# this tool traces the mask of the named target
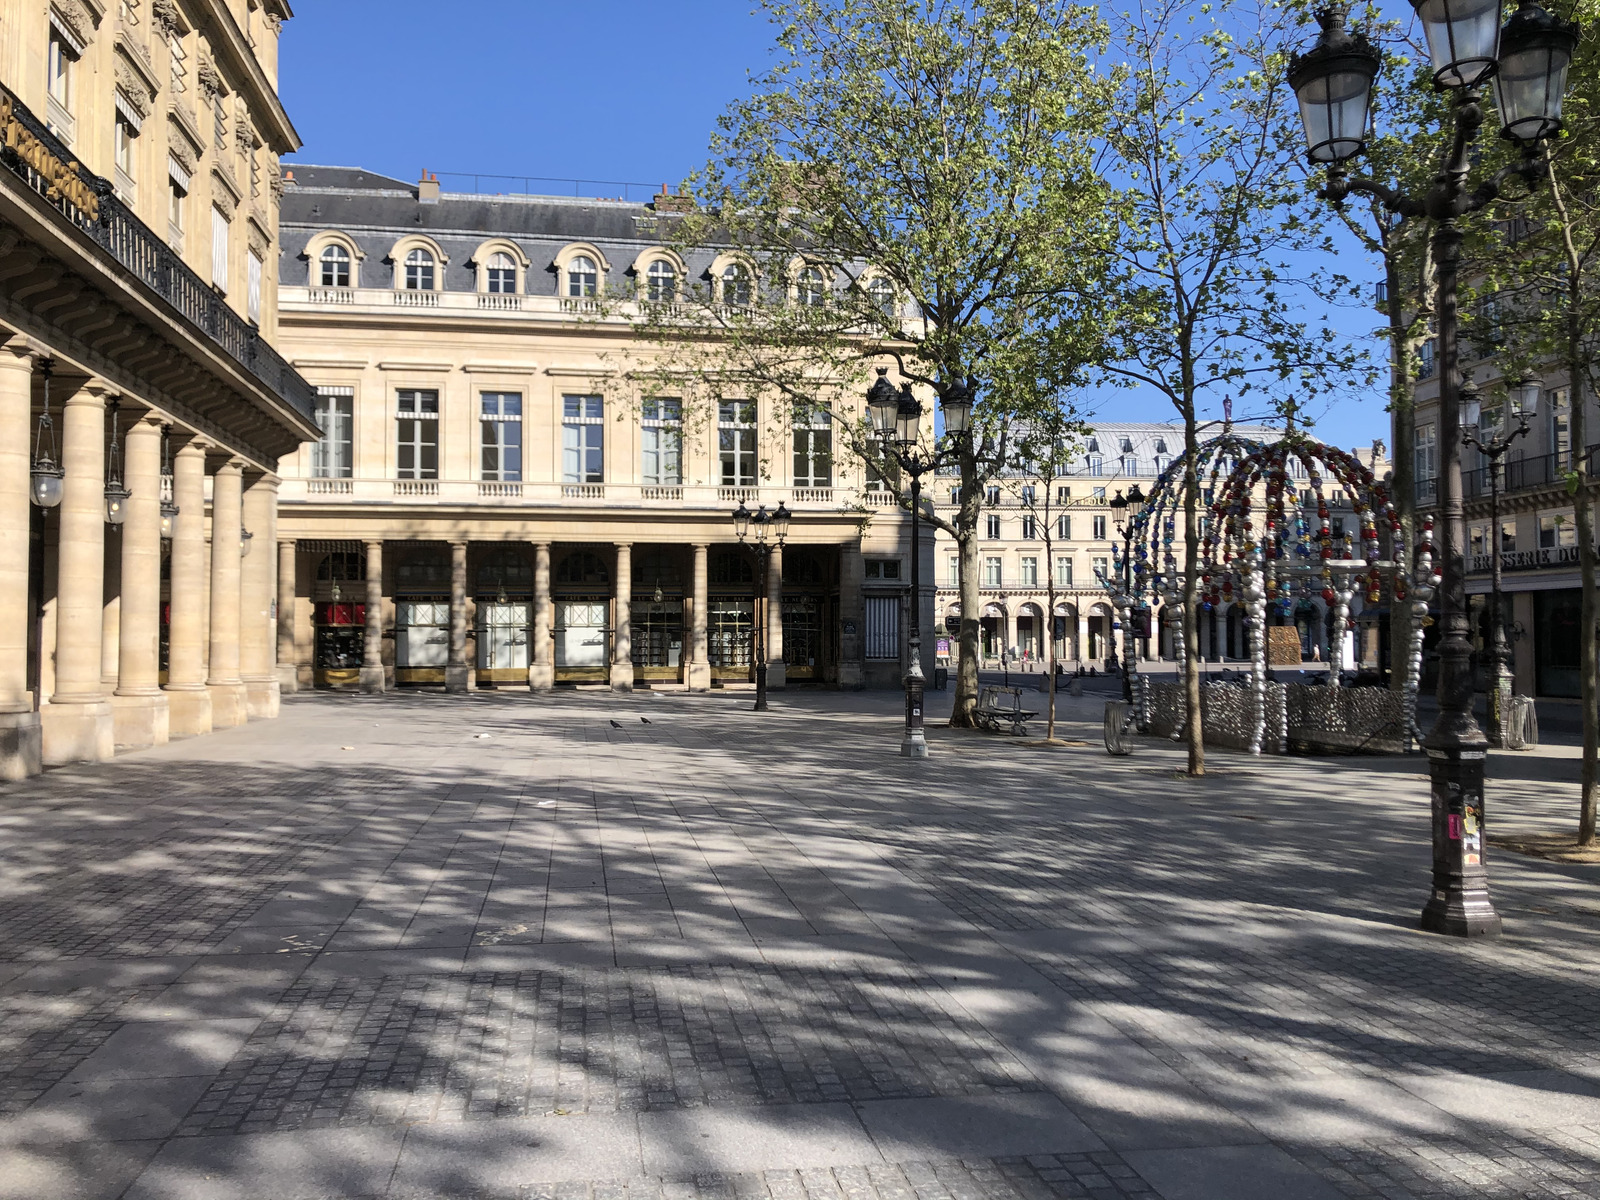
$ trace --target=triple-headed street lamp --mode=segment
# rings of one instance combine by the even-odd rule
[[[1491,706],[1488,740],[1491,745],[1502,748],[1509,744],[1513,679],[1510,650],[1506,640],[1503,608],[1500,494],[1501,460],[1515,440],[1529,433],[1529,420],[1536,415],[1540,384],[1537,380],[1523,380],[1512,385],[1507,403],[1518,424],[1511,429],[1506,408],[1498,409],[1489,427],[1484,425],[1482,407],[1477,391],[1469,381],[1462,384],[1462,442],[1475,446],[1488,461],[1491,526],[1486,548],[1491,560],[1490,638]]]
[[[1322,32],[1315,48],[1292,59],[1287,78],[1297,96],[1312,163],[1328,169],[1321,196],[1338,206],[1352,192],[1374,197],[1394,214],[1432,220],[1439,372],[1439,445],[1441,450],[1442,564],[1439,717],[1425,741],[1432,779],[1433,890],[1420,918],[1423,929],[1460,936],[1497,935],[1502,924],[1489,899],[1483,834],[1485,739],[1474,718],[1470,631],[1465,595],[1464,529],[1461,466],[1461,375],[1458,356],[1457,277],[1463,237],[1459,219],[1491,204],[1511,176],[1533,184],[1542,173],[1541,143],[1559,131],[1566,76],[1577,41],[1577,27],[1525,0],[1501,29],[1501,0],[1411,0],[1426,33],[1434,70],[1434,87],[1452,93],[1453,139],[1447,159],[1428,190],[1410,197],[1391,186],[1347,174],[1344,164],[1364,150],[1372,89],[1381,59],[1364,35],[1345,30],[1346,4],[1329,4],[1317,13]],[[1522,158],[1470,190],[1471,148],[1485,120],[1479,85],[1493,79],[1502,136],[1521,144]]]
[[[901,751],[902,757],[927,758],[923,711],[926,682],[920,660],[921,643],[920,622],[921,595],[920,578],[920,477],[944,463],[950,455],[950,449],[920,449],[920,427],[924,409],[906,382],[898,390],[887,380],[888,369],[880,367],[867,395],[868,416],[884,453],[911,479],[911,601],[908,646],[908,668],[905,676],[906,716]],[[941,401],[946,436],[958,440],[968,435],[973,400],[970,388],[957,380],[945,391]],[[963,621],[973,619],[963,612]]]
[[[764,504],[753,515],[741,500],[740,506],[731,514],[739,544],[752,551],[758,562],[756,597],[752,606],[753,644],[756,690],[755,711],[768,711],[767,694],[767,650],[766,623],[770,616],[768,611],[769,577],[772,551],[784,545],[792,515],[781,500],[776,510],[770,514]]]
[[[1109,504],[1117,532],[1124,537],[1124,545],[1121,566],[1120,590],[1114,597],[1121,611],[1123,635],[1123,699],[1131,705],[1134,699],[1133,676],[1137,672],[1138,650],[1136,637],[1148,635],[1143,608],[1133,594],[1133,569],[1131,545],[1135,530],[1135,519],[1142,511],[1147,499],[1136,482],[1125,497],[1120,490]],[[1133,627],[1137,620],[1139,627],[1136,631]],[[1114,659],[1115,649],[1113,640],[1112,653]]]

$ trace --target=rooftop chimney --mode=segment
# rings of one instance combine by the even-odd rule
[[[689,213],[695,211],[693,198],[687,195],[682,185],[676,195],[669,192],[667,185],[663,184],[660,192],[653,197],[653,207],[657,212],[668,213]]]
[[[421,204],[433,204],[438,202],[440,197],[440,185],[435,174],[431,173],[424,169],[418,187],[418,199]]]

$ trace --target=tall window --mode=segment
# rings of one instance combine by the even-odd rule
[[[1103,577],[1109,577],[1109,564],[1110,560],[1106,557],[1094,557],[1091,561],[1092,569],[1097,579]]]
[[[1003,577],[1002,568],[1002,559],[996,556],[984,558],[983,577],[983,583],[985,587],[997,588],[1002,586]]]
[[[169,175],[169,243],[181,253],[183,246],[185,230],[186,201],[188,189],[186,174],[181,180],[174,170]]]
[[[1571,517],[1564,514],[1539,517],[1539,547],[1543,549],[1572,547],[1576,545],[1576,528]]]
[[[437,390],[400,390],[397,394],[397,477],[401,479],[430,480],[438,479],[438,432],[439,394]]]
[[[998,485],[989,485],[985,491],[985,504],[990,505],[996,505],[1000,503],[1000,489]]]
[[[567,296],[574,298],[591,298],[597,295],[598,285],[598,272],[596,264],[591,257],[580,255],[573,258],[569,263],[566,270],[567,280]]]
[[[77,49],[69,42],[61,30],[56,28],[52,20],[48,50],[47,77],[48,122],[53,131],[64,140],[70,142],[74,135],[74,120],[72,111],[74,100],[76,62],[79,56]]]
[[[728,266],[722,274],[722,301],[726,304],[741,307],[748,307],[752,301],[752,278],[749,269],[742,264],[735,263]]]
[[[647,299],[652,302],[671,303],[677,298],[677,272],[671,264],[661,259],[651,263],[647,271]]]
[[[1436,426],[1432,423],[1417,426],[1415,433],[1415,477],[1418,482],[1437,478],[1437,463]]]
[[[1070,540],[1072,536],[1071,529],[1071,516],[1067,514],[1060,514],[1057,518],[1057,524],[1056,537],[1061,540]]]
[[[679,486],[682,482],[681,460],[682,452],[682,402],[676,398],[651,398],[645,400],[642,407],[642,483],[653,486]]]
[[[1036,503],[1036,487],[1033,485],[1024,485],[1020,490],[1020,500],[1024,505],[1031,506]]]
[[[516,264],[510,255],[502,251],[491,255],[486,266],[486,292],[493,294],[512,294],[517,291]]]
[[[1096,540],[1105,540],[1107,533],[1107,518],[1103,515],[1097,515],[1092,518],[1092,537]]]
[[[732,401],[719,403],[719,447],[722,486],[753,487],[756,483],[757,458],[756,445],[756,405],[749,401]]]
[[[958,557],[949,557],[947,561],[946,586],[953,588],[959,586],[960,566],[960,561]]]
[[[486,481],[520,482],[522,478],[522,397],[520,393],[482,392],[481,397],[481,478]]]
[[[986,537],[990,540],[997,540],[1001,538],[1001,518],[997,515],[986,515]]]
[[[180,37],[175,31],[168,36],[168,46],[170,65],[170,90],[176,94],[183,94],[187,89],[187,55]]]
[[[248,319],[259,324],[261,319],[262,301],[262,290],[264,263],[255,250],[251,249],[247,255],[247,315]]]
[[[1056,492],[1057,503],[1060,504],[1068,503],[1071,498],[1071,490],[1070,486],[1058,486]]]
[[[1568,388],[1551,389],[1546,395],[1551,418],[1550,452],[1556,455],[1557,470],[1569,469],[1572,449],[1571,430],[1571,417]]]
[[[114,163],[118,190],[130,204],[135,202],[138,128],[131,117],[122,111],[122,102],[119,94],[114,130]]]
[[[832,487],[831,423],[824,407],[796,415],[793,437],[793,457],[794,487]]]
[[[321,287],[332,288],[343,288],[351,286],[351,256],[345,247],[336,244],[325,247],[319,257],[319,283]]]
[[[565,395],[563,399],[563,481],[567,483],[604,483],[603,449],[604,443],[604,399],[597,395]]]
[[[1069,556],[1058,556],[1055,560],[1055,583],[1057,587],[1071,587],[1073,583],[1073,562]]]
[[[318,389],[314,414],[322,436],[311,446],[311,475],[318,478],[349,478],[352,474],[353,424],[353,403],[354,389],[349,387],[326,387]]]
[[[797,278],[797,300],[804,307],[820,307],[824,304],[825,288],[823,273],[818,267],[807,267],[802,269]]]
[[[1100,477],[1103,473],[1103,461],[1101,456],[1097,455],[1090,455],[1087,460],[1088,468],[1088,475],[1095,477]]]
[[[418,247],[407,254],[404,266],[404,286],[406,290],[435,291],[436,265],[435,259],[430,251]]]
[[[1038,558],[1031,556],[1021,558],[1021,585],[1028,587],[1038,586]]]
[[[1036,520],[1034,516],[1030,514],[1022,516],[1021,523],[1021,537],[1025,540],[1033,540],[1036,536]]]
[[[230,244],[230,221],[221,209],[213,206],[212,274],[214,286],[220,291],[225,293],[228,289],[229,276],[228,267]]]

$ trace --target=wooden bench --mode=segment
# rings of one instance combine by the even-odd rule
[[[985,686],[981,691],[979,702],[974,712],[974,717],[981,728],[997,733],[1008,732],[1015,736],[1024,736],[1026,720],[1038,715],[1035,711],[1025,710],[1022,706],[1022,690],[1018,687]]]

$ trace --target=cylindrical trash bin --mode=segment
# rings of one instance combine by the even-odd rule
[[[944,691],[948,685],[949,669],[946,667],[935,667],[933,685],[935,690]]]
[[[1132,754],[1134,730],[1130,715],[1131,706],[1125,701],[1119,699],[1106,701],[1104,721],[1104,740],[1107,752],[1118,757]]]

